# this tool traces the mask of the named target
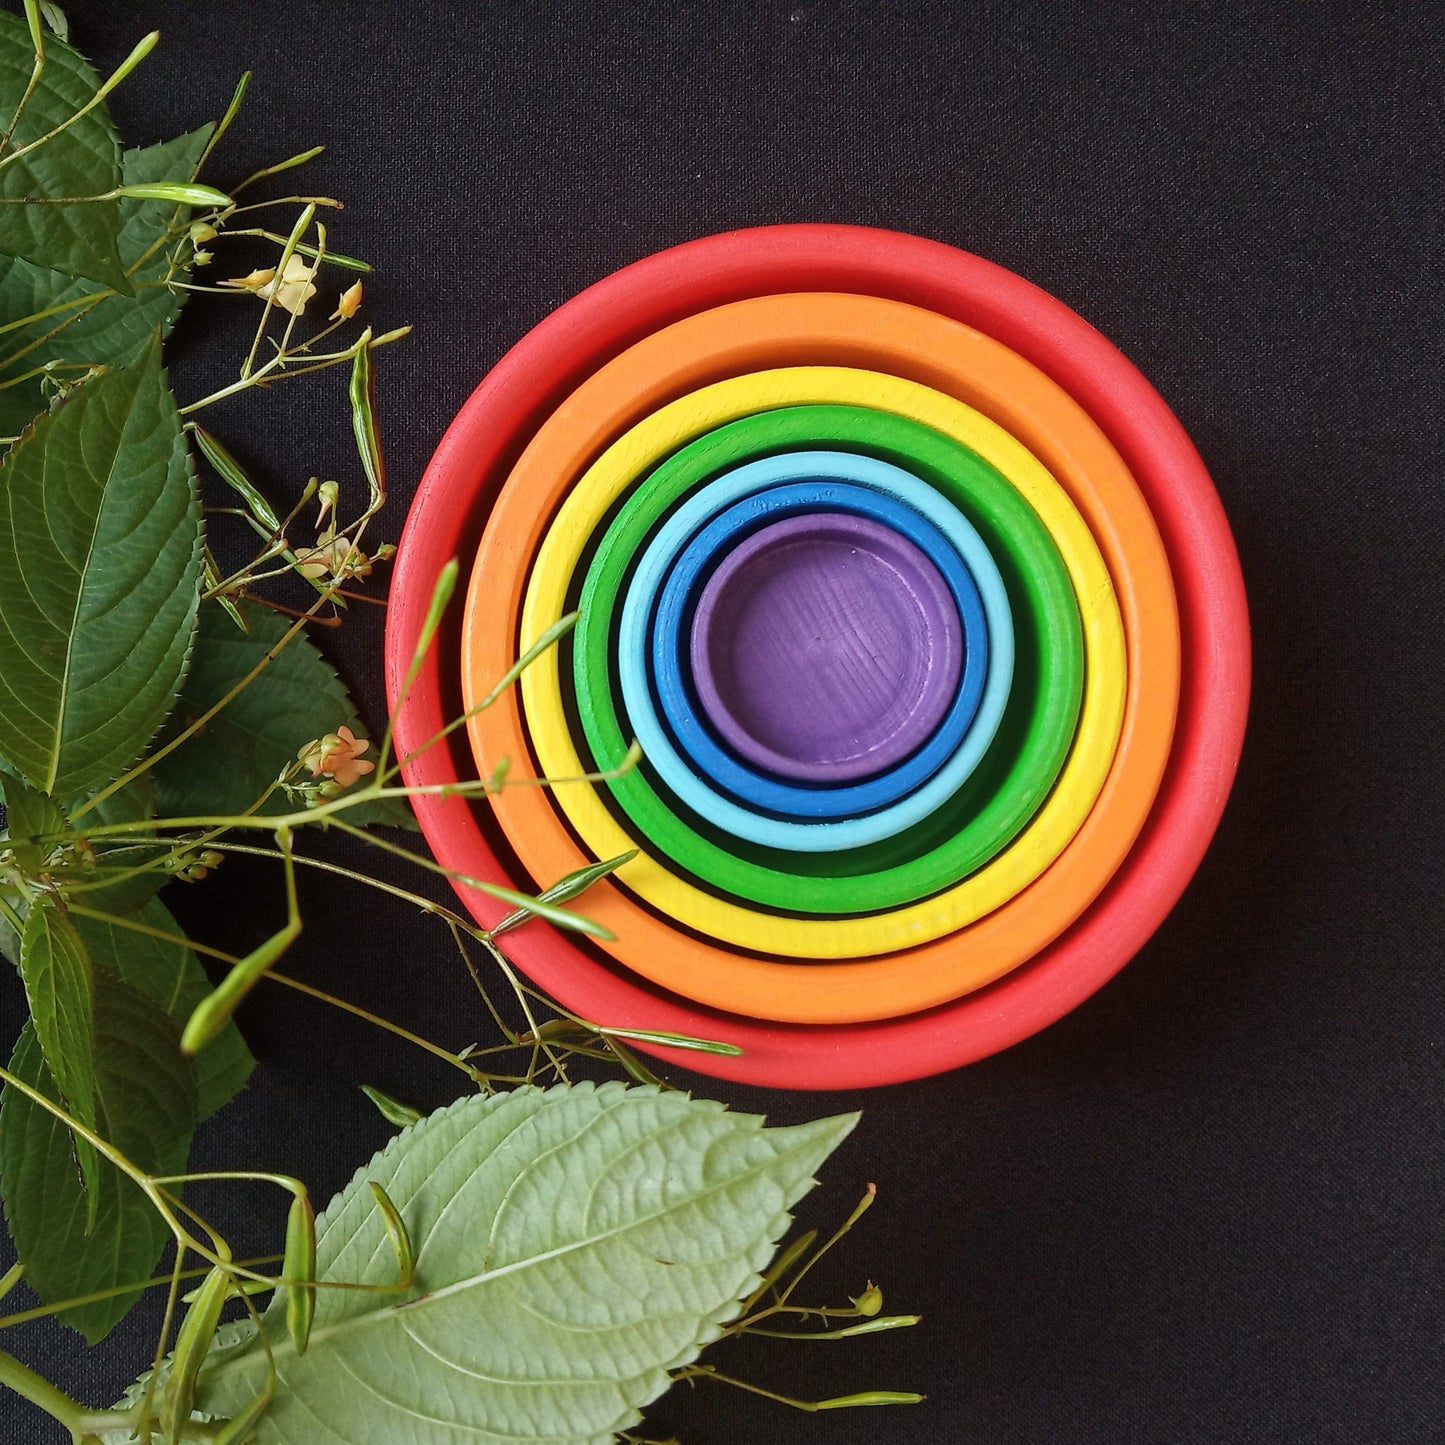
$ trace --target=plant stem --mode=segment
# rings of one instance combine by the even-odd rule
[[[49,1414],[69,1430],[74,1441],[80,1439],[82,1422],[86,1414],[84,1406],[6,1352],[0,1350],[0,1382]]]
[[[410,1031],[359,1006],[275,970],[266,973],[266,978],[358,1017],[413,1044],[465,1073],[475,1082],[482,1083],[488,1076],[470,1066],[456,1054]]]
[[[65,1310],[120,1297],[132,1293],[169,1285],[171,1275],[153,1277],[146,1280],[117,1286],[45,1305],[41,1305],[0,1317],[0,1330],[51,1316]],[[277,1254],[253,1257],[236,1262],[238,1268],[251,1269],[280,1262],[282,1255]],[[182,1271],[182,1279],[202,1277],[210,1272],[210,1265]]]
[[[46,59],[44,29],[35,0],[25,0],[26,17],[30,27],[35,59],[29,80],[15,111],[0,141],[0,153],[8,147],[25,109],[42,74]]]
[[[309,227],[315,214],[315,205],[308,204],[300,214],[283,248],[276,269],[276,282],[266,299],[264,309],[248,355],[241,368],[240,375],[243,380],[251,376],[253,365],[276,301],[276,297],[285,278],[286,265],[294,254],[297,245]]]
[[[0,1068],[0,1083],[20,1093],[61,1122],[77,1137],[85,1140],[115,1167],[135,1183],[162,1217],[178,1244],[190,1249],[212,1264],[229,1263],[192,1236],[180,1222],[164,1191],[153,1183],[148,1175],[137,1167],[120,1151],[92,1130],[82,1124],[47,1096],[5,1068]]]
[[[153,31],[144,37],[115,71],[99,88],[93,97],[75,113],[55,128],[25,145],[0,158],[0,169],[22,156],[48,142],[105,101],[107,97],[151,51],[159,39],[159,31]]]

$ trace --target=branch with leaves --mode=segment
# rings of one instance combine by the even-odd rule
[[[445,1442],[480,1432],[516,1439],[631,1439],[642,1409],[674,1380],[728,1382],[808,1410],[917,1400],[884,1390],[806,1403],[720,1373],[697,1357],[708,1342],[741,1335],[839,1340],[913,1324],[914,1316],[885,1316],[872,1284],[844,1307],[800,1307],[795,1288],[871,1203],[873,1193],[822,1248],[807,1234],[770,1263],[791,1208],[855,1121],[849,1116],[781,1130],[666,1088],[631,1046],[736,1052],[730,1045],[610,1026],[558,1007],[516,975],[498,940],[524,924],[606,934],[572,906],[627,856],[592,864],[532,896],[455,872],[403,841],[411,796],[387,726],[377,744],[310,634],[340,624],[394,551],[369,536],[388,499],[373,374],[376,353],[408,333],[362,325],[364,262],[331,248],[331,197],[241,198],[318,154],[311,147],[220,190],[200,175],[242,107],[247,76],[218,122],[146,150],[122,150],[105,100],[154,50],[152,34],[103,82],[68,43],[57,6],[25,0],[22,16],[0,13],[0,584],[0,952],[16,966],[30,1015],[0,1080],[0,1190],[19,1263],[0,1283],[37,1296],[0,1327],[52,1315],[96,1343],[152,1288],[167,1296],[151,1366],[114,1408],[90,1409],[0,1350],[0,1378],[82,1443],[310,1441],[321,1417],[336,1440]],[[189,1171],[194,1131],[244,1087],[254,1065],[233,1014],[255,987],[283,988],[383,1029],[465,1076],[464,1096],[430,1114],[368,1086],[368,1097],[400,1132],[317,1217],[303,1181],[283,1170]],[[302,869],[343,877],[426,914],[455,950],[498,1041],[454,1049],[280,969],[305,927],[296,882]],[[344,366],[355,456],[316,471],[281,508],[198,412],[290,396],[280,382]],[[234,854],[276,866],[275,931],[244,955],[188,938],[159,895],[168,884],[199,884]],[[189,294],[223,295],[251,318],[235,379],[195,400],[173,394],[163,344]],[[314,853],[301,840],[332,831],[406,861],[418,875],[492,893],[514,909],[491,931],[431,896]],[[186,1198],[199,1181],[274,1187],[287,1201],[274,1256],[244,1257]],[[208,283],[233,240],[273,248],[274,263]],[[409,683],[435,639],[458,576],[454,563],[440,576]],[[447,791],[479,801],[518,781],[501,764]],[[565,618],[499,680],[485,708],[576,621]],[[572,1078],[578,1060],[621,1076],[601,1084]]]

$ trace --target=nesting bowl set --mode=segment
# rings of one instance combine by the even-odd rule
[[[911,236],[854,227],[786,226],[731,233],[673,248],[617,272],[559,308],[500,361],[456,417],[423,480],[400,549],[386,643],[399,749],[427,838],[442,864],[473,881],[537,890],[599,859],[635,854],[576,905],[613,935],[597,944],[534,922],[507,935],[512,959],[570,1009],[604,1025],[719,1039],[742,1048],[738,1057],[652,1050],[724,1077],[790,1087],[845,1087],[916,1077],[980,1058],[1045,1026],[1094,991],[1140,947],[1186,886],[1214,831],[1238,759],[1248,693],[1249,633],[1239,566],[1216,492],[1183,429],[1137,369],[1059,301],[983,259]],[[438,572],[455,555],[469,579],[464,615],[401,694]],[[483,804],[447,796],[447,784],[491,773],[506,759],[509,783]],[[578,623],[493,698],[494,686],[520,656],[572,611]],[[482,924],[494,924],[508,906],[464,883],[458,891]],[[427,746],[462,711],[468,726]]]

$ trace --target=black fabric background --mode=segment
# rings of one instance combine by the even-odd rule
[[[666,244],[743,224],[814,218],[886,224],[968,247],[1021,272],[1068,302],[1124,348],[1174,406],[1211,467],[1235,529],[1249,586],[1257,650],[1252,721],[1236,792],[1196,882],[1154,940],[1103,993],[1038,1038],[956,1074],[867,1094],[816,1097],[696,1084],[781,1122],[861,1106],[865,1116],[803,1212],[832,1222],[876,1179],[881,1201],[819,1282],[838,1301],[872,1275],[893,1309],[923,1312],[919,1329],[846,1344],[731,1350],[719,1365],[799,1396],[887,1386],[928,1392],[918,1409],[804,1416],[718,1386],[673,1392],[652,1414],[651,1433],[701,1445],[742,1440],[1078,1445],[1094,1442],[1420,1442],[1441,1438],[1442,1236],[1440,904],[1441,490],[1441,7],[1425,4],[1200,5],[967,3],[381,3],[254,0],[244,4],[70,4],[74,38],[106,70],[151,26],[165,41],[112,107],[129,142],[156,140],[219,114],[241,69],[256,69],[250,101],[214,170],[220,184],[317,141],[329,147],[303,185],[348,198],[332,243],[375,262],[366,311],[381,326],[413,322],[415,339],[382,358],[380,392],[396,497],[390,535],[442,428],[497,355],[560,301],[607,272]],[[428,1107],[451,1097],[452,1079],[403,1044],[284,994],[262,992],[242,1018],[262,1062],[250,1091],[202,1134],[197,1163],[297,1169],[325,1199],[390,1132],[354,1085],[368,1080]],[[295,970],[459,1046],[484,1027],[445,937],[409,910],[347,888],[308,886]],[[284,496],[312,473],[349,475],[351,446],[339,376],[285,403],[215,408],[210,423]],[[48,1324],[11,1331],[5,1344],[100,1404],[148,1360],[156,1315],[144,1309],[93,1355]],[[280,895],[236,859],[174,903],[193,929],[232,947],[270,931]],[[381,612],[360,608],[333,653],[374,719],[381,712]],[[235,349],[200,345],[201,302],[175,337],[175,384],[194,397],[231,374]],[[234,1191],[198,1197],[257,1245],[280,1229],[274,1196]],[[7,1397],[0,1415],[4,1442],[59,1440],[42,1419]],[[0,987],[7,1041],[22,1018],[18,984]]]

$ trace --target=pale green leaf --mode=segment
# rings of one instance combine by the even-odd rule
[[[41,366],[59,362],[58,377],[73,377],[94,366],[127,366],[140,357],[158,326],[168,334],[188,293],[162,284],[172,276],[185,280],[188,267],[175,268],[176,238],[184,235],[188,208],[125,197],[119,203],[119,255],[133,282],[134,295],[124,296],[91,282],[74,280],[26,261],[0,256],[0,327],[12,327],[0,333],[0,435],[16,435],[45,405],[39,376],[17,379]],[[214,127],[209,124],[170,141],[124,152],[122,171],[126,183],[142,183],[193,176]],[[53,313],[19,327],[13,324],[44,312]],[[189,246],[180,247],[180,258],[189,259]]]
[[[103,103],[31,152],[0,168],[0,251],[73,276],[85,277],[121,291],[128,289],[117,248],[118,214],[115,200],[79,204],[23,203],[32,198],[77,198],[105,194],[120,184],[120,150],[113,125]],[[45,68],[15,127],[7,155],[45,135],[74,116],[96,93],[101,83],[93,70],[72,48],[57,38],[47,43]],[[0,131],[9,124],[31,78],[34,55],[27,26],[16,16],[0,12]]]
[[[158,338],[135,366],[99,376],[78,388],[55,412],[41,418],[0,464],[0,750],[32,785],[60,796],[86,793],[114,778],[140,754],[170,708],[183,673],[197,609],[201,548],[199,504],[176,409],[161,363]]]
[[[71,1114],[83,1124],[93,1129],[96,1123],[95,1078],[95,1015],[93,969],[85,943],[53,897],[45,897],[33,903],[27,915],[21,941],[20,967],[31,1018],[47,1065]]]
[[[401,1214],[415,1249],[416,1280],[408,1297],[320,1289],[307,1353],[294,1354],[277,1304],[264,1317],[280,1380],[276,1398],[256,1429],[260,1445],[474,1445],[484,1441],[604,1445],[669,1385],[668,1370],[692,1361],[755,1286],[813,1173],[853,1126],[855,1115],[769,1131],[760,1119],[676,1093],[606,1083],[463,1099],[398,1135],[330,1205],[318,1222],[319,1280],[395,1282],[397,1261],[369,1182],[380,1183]],[[202,1372],[196,1403],[207,1413],[230,1415],[251,1401],[265,1379],[265,1355],[257,1345]]]
[[[9,1086],[0,1094],[0,1169],[8,1226],[28,1284],[46,1301],[55,1302],[147,1278],[153,1272],[169,1237],[169,1230],[136,1185],[104,1160],[100,1160],[95,1226],[86,1233],[87,1200],[78,1179],[69,1131],[45,1110]],[[161,1175],[183,1171],[194,1125],[195,1079],[191,1061],[179,1053],[177,1029],[154,1002],[118,981],[99,973],[96,980],[97,1026],[96,1044],[98,1133],[142,1169]],[[65,1310],[58,1317],[94,1341],[105,1335],[133,1304],[139,1292]],[[52,1100],[59,1096],[31,1027],[25,1027],[11,1063],[11,1071]]]
[[[230,815],[248,810],[309,742],[348,725],[359,738],[369,736],[343,684],[311,640],[302,632],[292,639],[248,686],[197,734],[156,765],[161,813],[171,817]],[[195,649],[177,710],[176,724],[187,724],[207,711],[246,677],[281,641],[293,623],[262,606],[242,608],[249,630],[241,632],[218,606],[202,606]],[[411,824],[411,811],[395,799],[379,805],[369,804],[344,813],[348,821]],[[263,815],[293,811],[298,805],[278,789],[258,811]]]
[[[116,923],[77,917],[76,926],[89,949],[95,966],[113,975],[161,1006],[178,1030],[183,1027],[195,1006],[212,992],[212,985],[193,950]],[[233,1021],[195,1059],[198,1120],[204,1120],[240,1092],[256,1063]],[[180,935],[184,932],[162,902],[153,898],[129,920],[166,933]]]

